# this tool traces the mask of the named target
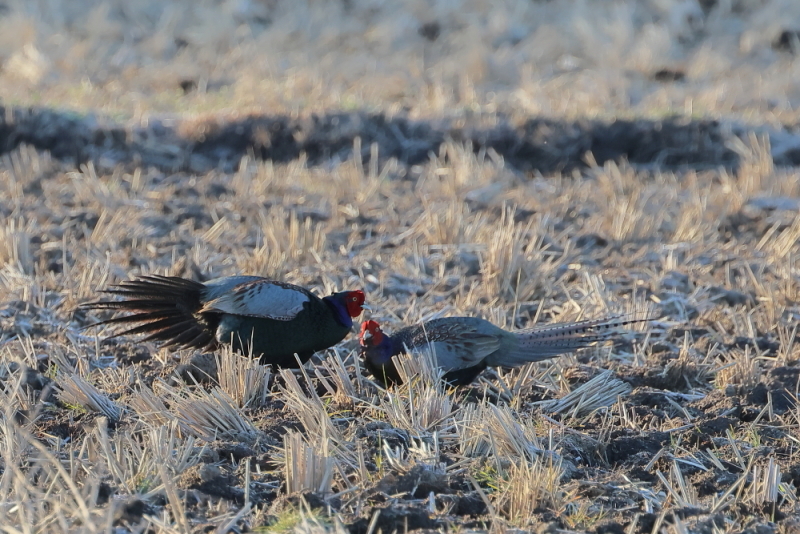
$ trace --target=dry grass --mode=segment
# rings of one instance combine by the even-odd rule
[[[142,2],[10,2],[0,18],[3,103],[40,104],[104,113],[125,123],[127,136],[159,119],[199,141],[207,119],[254,113],[300,116],[353,109],[405,115],[431,123],[443,117],[493,126],[541,115],[554,118],[701,116],[720,119],[737,133],[722,139],[738,159],[735,166],[660,167],[671,154],[655,140],[651,165],[585,159],[586,166],[569,173],[520,172],[495,151],[449,139],[412,167],[355,138],[352,147],[330,146],[323,135],[316,141],[331,157],[311,165],[304,155],[283,164],[244,157],[235,172],[166,173],[145,161],[134,168],[65,162],[23,145],[1,156],[0,176],[0,532],[191,532],[196,531],[393,532],[401,524],[434,530],[527,529],[711,532],[792,528],[789,519],[799,514],[797,342],[800,172],[775,163],[795,148],[796,135],[775,125],[797,123],[794,55],[771,48],[772,40],[798,7],[788,0],[722,2],[706,14],[692,1],[403,3],[215,1]],[[511,370],[487,370],[476,384],[460,392],[445,387],[430,353],[396,359],[404,386],[383,391],[370,381],[357,361],[355,335],[300,370],[275,373],[225,349],[215,354],[218,383],[186,383],[177,372],[183,357],[131,337],[106,341],[80,329],[94,320],[75,308],[107,285],[136,274],[166,273],[202,279],[244,272],[276,277],[323,292],[362,287],[375,318],[392,330],[411,322],[449,315],[480,315],[508,329],[645,309],[659,320],[621,334],[619,343]],[[662,67],[687,73],[683,82],[661,83],[651,78]],[[428,40],[416,31],[431,21],[441,24],[438,39]],[[338,128],[359,131],[353,115],[343,115]],[[549,147],[541,157],[559,159],[570,147]],[[182,80],[198,84],[186,96],[178,91]],[[414,151],[418,140],[402,138],[403,150]]]
[[[80,176],[57,173],[43,186],[44,205],[25,193],[36,173],[25,167],[44,164],[36,156],[16,157],[16,171],[2,173],[4,190],[19,190],[17,216],[4,230],[15,236],[2,269],[3,417],[5,519],[30,521],[38,530],[81,524],[87,533],[126,522],[164,532],[193,529],[191,491],[213,491],[219,483],[247,494],[247,504],[218,496],[203,509],[208,521],[220,528],[235,520],[253,527],[288,524],[324,530],[365,517],[383,525],[372,500],[375,491],[398,496],[420,516],[452,522],[455,504],[441,488],[460,487],[456,494],[474,492],[492,524],[531,528],[546,509],[566,528],[580,529],[610,521],[631,525],[628,513],[586,496],[582,484],[623,490],[628,509],[659,515],[687,505],[730,514],[735,500],[766,519],[797,507],[795,487],[781,477],[792,465],[774,455],[754,456],[763,439],[796,440],[796,409],[785,412],[785,396],[766,374],[798,358],[791,318],[797,316],[795,216],[782,218],[773,210],[760,217],[752,199],[796,195],[799,175],[764,164],[769,148],[755,138],[739,171],[702,171],[683,175],[655,173],[646,181],[634,167],[609,165],[589,169],[585,177],[555,179],[549,187],[510,178],[502,164],[448,145],[453,160],[433,160],[421,170],[415,192],[354,160],[340,164],[329,183],[319,168],[246,162],[224,198],[201,205],[211,216],[175,226],[161,213],[183,213],[191,207],[176,192],[180,182],[158,189],[155,174],[104,176],[86,167]],[[275,376],[250,359],[224,350],[216,354],[219,385],[186,384],[171,375],[180,359],[130,338],[107,344],[76,330],[88,320],[72,314],[75,305],[129,272],[139,271],[214,276],[261,269],[323,292],[346,287],[364,287],[376,318],[394,329],[404,322],[451,314],[479,314],[507,328],[626,311],[661,316],[649,328],[628,330],[615,350],[607,346],[509,371],[488,372],[469,394],[444,388],[431,353],[396,359],[405,385],[385,391],[371,383],[355,360],[353,336],[309,369]],[[697,407],[708,395],[736,395],[744,404],[763,385],[768,403],[755,414],[757,423],[730,421],[733,432],[695,447],[686,438],[715,417],[731,417],[731,408]],[[270,519],[268,491],[291,495],[308,492],[325,500],[325,509],[300,518],[296,504],[283,507],[284,519]],[[730,461],[748,474],[718,485],[719,497],[704,496],[686,469],[727,471]],[[147,512],[122,519],[122,505],[103,501],[104,483],[119,497],[143,499]],[[677,437],[638,461],[638,440],[655,432]],[[464,201],[470,191],[484,191],[499,180],[504,186],[500,204]],[[78,221],[63,227],[67,202],[94,215],[93,226]],[[625,462],[639,462],[657,482],[623,478]],[[231,460],[230,448],[237,444],[271,460]],[[664,396],[657,409],[638,404],[644,394]],[[214,174],[191,178],[205,190],[220,179]],[[32,377],[48,375],[56,381],[43,389]],[[763,423],[786,437],[762,437]],[[145,352],[141,364],[126,361],[137,349]],[[580,242],[589,233],[609,244]],[[622,438],[634,440],[633,451],[622,450]],[[746,226],[730,226],[744,212]],[[199,468],[200,483],[186,477]],[[429,493],[414,496],[423,482]],[[247,172],[256,190],[245,187]]]
[[[546,460],[530,462],[522,460],[511,465],[506,475],[507,479],[503,488],[498,493],[494,502],[497,511],[505,517],[509,523],[524,526],[528,525],[537,508],[542,507],[559,510],[564,506],[564,492],[560,484],[563,473],[560,466]]]
[[[611,372],[603,372],[560,399],[551,402],[546,405],[546,410],[554,414],[563,413],[578,418],[589,414],[596,410],[610,406],[620,397],[630,393],[632,387],[627,383],[614,377]]]
[[[13,0],[0,21],[0,55],[6,99],[20,103],[47,103],[144,121],[156,114],[223,112],[230,115],[244,111],[275,113],[382,107],[391,113],[408,108],[416,116],[479,112],[491,116],[496,112],[572,117],[629,115],[659,117],[669,113],[731,117],[736,119],[797,122],[790,94],[797,66],[770,45],[799,10],[792,0],[719,2],[717,9],[706,13],[695,0],[627,1],[615,5],[564,0],[556,3],[509,1],[500,4],[471,0],[454,3],[411,0],[387,5],[368,1],[290,4],[260,0],[209,0],[163,4],[156,2],[25,2]],[[676,84],[657,82],[653,75],[663,68],[685,74],[685,80]],[[417,32],[425,24],[438,24],[438,39],[430,42]]]
[[[234,400],[239,408],[255,408],[265,404],[269,391],[269,385],[271,376],[270,368],[258,364],[257,360],[237,354],[228,347],[218,353],[216,360],[220,387],[228,396]]]

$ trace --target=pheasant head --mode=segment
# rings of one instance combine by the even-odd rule
[[[359,340],[365,358],[378,365],[385,364],[391,360],[392,354],[389,337],[383,333],[379,324],[374,319],[362,322]]]
[[[359,290],[334,293],[324,298],[335,311],[338,319],[340,323],[348,327],[352,327],[352,319],[360,316],[365,306],[365,294]]]

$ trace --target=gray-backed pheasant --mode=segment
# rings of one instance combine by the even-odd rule
[[[443,379],[455,387],[470,384],[486,367],[516,367],[526,363],[547,359],[613,338],[618,335],[617,328],[650,319],[634,319],[624,316],[613,316],[601,319],[541,326],[512,332],[506,331],[483,319],[471,317],[457,317],[441,318],[401,329],[392,336],[386,335],[376,321],[370,320],[362,323],[360,336],[361,354],[367,369],[374,378],[384,385],[398,384],[402,381],[391,357],[407,351],[433,350],[439,367],[444,371]]]

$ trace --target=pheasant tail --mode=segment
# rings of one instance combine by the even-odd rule
[[[637,319],[627,315],[618,315],[600,319],[582,321],[534,328],[513,332],[517,342],[516,347],[502,357],[503,362],[498,362],[499,365],[512,367],[521,365],[525,363],[547,359],[614,338],[619,335],[618,329],[626,326],[652,320],[647,318]]]
[[[133,326],[111,336],[116,337],[132,334],[148,334],[145,340],[156,340],[166,342],[165,346],[177,346],[201,348],[214,341],[214,332],[203,316],[196,313],[202,306],[201,300],[205,287],[201,283],[176,277],[152,275],[141,277],[135,280],[122,282],[114,288],[103,292],[124,297],[119,301],[100,301],[83,304],[81,308],[100,310],[115,310],[129,312],[133,314],[113,318],[94,323],[85,328],[108,324]]]

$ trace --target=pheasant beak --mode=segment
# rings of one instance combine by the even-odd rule
[[[370,311],[371,313],[372,309],[369,305],[363,304],[361,306],[362,310]]]
[[[362,343],[368,341],[373,337],[372,333],[367,330],[366,329],[363,333],[362,331],[361,338],[362,344],[366,344],[367,343]]]

